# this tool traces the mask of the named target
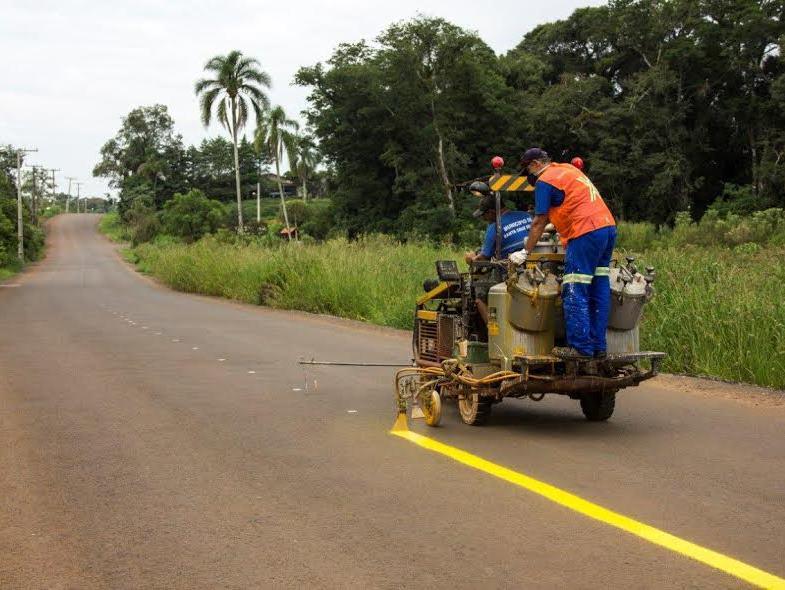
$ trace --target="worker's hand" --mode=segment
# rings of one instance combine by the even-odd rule
[[[528,257],[528,253],[524,248],[523,250],[510,254],[509,259],[513,264],[518,265],[523,265],[526,261]]]
[[[464,259],[467,264],[471,265],[472,263],[475,259],[477,255],[475,253],[471,252],[466,252],[464,256]]]

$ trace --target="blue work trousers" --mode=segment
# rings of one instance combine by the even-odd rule
[[[562,285],[562,295],[568,345],[587,356],[606,352],[606,331],[610,307],[609,267],[616,239],[616,228],[612,226],[598,229],[571,240],[566,247],[564,278]]]

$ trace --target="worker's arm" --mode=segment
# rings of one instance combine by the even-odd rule
[[[542,235],[546,226],[548,223],[548,214],[542,215],[535,215],[525,246],[525,250],[530,253],[531,253]]]
[[[549,220],[548,213],[551,208],[560,206],[563,202],[565,196],[563,191],[542,180],[538,180],[535,185],[535,216],[532,225],[525,247],[526,251],[530,253],[536,245],[540,238]]]
[[[475,261],[482,261],[490,259],[481,253],[466,252],[464,257],[465,263],[470,264]]]
[[[495,250],[495,224],[489,224],[486,230],[486,233],[483,245],[477,253],[467,252],[464,257],[465,262],[470,265],[474,261],[479,261],[490,260]]]

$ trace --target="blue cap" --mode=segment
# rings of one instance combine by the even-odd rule
[[[533,161],[536,160],[546,159],[549,158],[547,152],[540,148],[536,147],[532,147],[527,149],[521,157],[519,164],[522,167],[527,165]]]

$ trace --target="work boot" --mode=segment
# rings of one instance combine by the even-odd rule
[[[562,359],[569,360],[588,360],[592,359],[592,355],[587,355],[582,353],[573,347],[554,347],[552,350],[552,354],[557,357]]]

